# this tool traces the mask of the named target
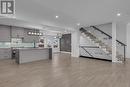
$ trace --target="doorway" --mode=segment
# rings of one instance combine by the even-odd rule
[[[60,51],[67,52],[71,52],[71,34],[63,34],[61,39],[60,40]]]

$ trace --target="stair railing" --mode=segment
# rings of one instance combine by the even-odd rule
[[[80,46],[84,51],[88,53],[90,57],[93,57],[93,55],[87,51],[84,47],[85,46]]]
[[[80,56],[81,57],[94,58],[95,59],[106,60],[111,61],[111,56],[110,56],[102,50],[101,51],[99,46],[82,46],[81,44],[80,48],[81,48],[89,55],[86,55],[81,53]],[[81,52],[82,52],[82,51],[81,50]]]
[[[126,59],[126,45],[120,41],[118,40],[115,41],[121,46],[123,46],[123,50],[124,48],[123,52],[124,60],[123,61],[127,60]],[[98,31],[102,34],[106,36],[110,39],[112,39],[112,36],[111,36],[105,32],[94,26],[90,26],[90,28],[94,28],[93,29]],[[85,32],[85,30],[81,30],[84,32]]]

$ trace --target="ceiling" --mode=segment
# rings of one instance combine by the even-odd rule
[[[129,22],[130,18],[130,0],[15,0],[16,4],[16,18],[14,19],[9,19],[5,18],[0,19],[0,23],[4,24],[10,22],[8,23],[12,23],[12,20],[14,25],[19,24],[26,25],[26,26],[30,25],[39,27],[48,26],[53,26],[60,29],[67,28],[71,29],[77,27],[77,23],[79,23],[82,25],[94,25],[101,24],[114,21],[122,21]],[[119,17],[116,16],[117,13],[121,13],[121,16]],[[57,20],[55,17],[56,15],[60,17]],[[18,21],[22,21],[23,19],[23,23]],[[26,21],[28,22],[25,22]]]

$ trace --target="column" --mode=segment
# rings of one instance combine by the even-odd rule
[[[72,32],[71,39],[71,56],[74,57],[79,57],[79,47],[80,39],[80,35],[79,30],[74,30],[76,31]]]
[[[116,30],[117,26],[115,22],[113,22],[112,25],[112,62],[117,62],[116,53]]]
[[[125,41],[127,41],[126,52],[126,58],[130,58],[130,23],[128,23],[127,26],[127,37],[126,35],[127,40]]]

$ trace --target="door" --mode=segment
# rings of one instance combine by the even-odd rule
[[[71,34],[65,34],[61,36],[63,37],[60,39],[60,51],[71,52]]]

